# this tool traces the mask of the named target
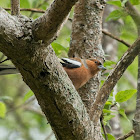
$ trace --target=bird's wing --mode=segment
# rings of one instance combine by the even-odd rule
[[[14,74],[19,73],[19,72],[14,66],[4,65],[0,65],[0,75]]]
[[[77,68],[81,67],[82,63],[78,61],[78,58],[77,60],[73,59],[66,58],[62,58],[60,62],[62,65],[64,67],[72,69],[73,68]]]

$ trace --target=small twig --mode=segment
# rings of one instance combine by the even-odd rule
[[[111,105],[111,109],[112,108],[117,105],[116,101],[115,103]]]
[[[20,15],[20,0],[11,0],[11,15],[15,15],[16,16]]]
[[[45,0],[37,6],[36,5],[37,10],[39,8],[49,0]],[[32,17],[34,13],[33,10],[29,16],[30,17]]]
[[[124,140],[129,137],[132,136],[135,132],[136,131],[132,130],[130,132],[123,136],[117,139],[118,140]]]
[[[4,60],[0,62],[0,64],[10,59],[8,58],[4,59]]]
[[[128,47],[132,46],[131,45],[123,40],[118,38],[118,37],[115,36],[108,32],[104,30],[102,30],[103,33],[108,36],[122,43]]]
[[[103,121],[103,113],[100,118],[100,120],[103,130],[105,138],[105,140],[109,140],[108,139],[105,127]]]
[[[34,8],[21,8],[20,11],[27,11],[40,13],[45,13],[45,10],[38,9]],[[3,8],[8,11],[12,9],[10,8]]]

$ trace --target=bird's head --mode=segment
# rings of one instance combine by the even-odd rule
[[[101,70],[106,70],[106,69],[99,60],[92,58],[89,59],[91,63],[90,64],[91,68],[89,68],[93,71],[92,72],[96,73]]]

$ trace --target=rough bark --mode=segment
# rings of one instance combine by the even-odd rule
[[[138,72],[137,87],[137,95],[136,104],[136,108],[135,115],[133,121],[133,127],[135,132],[134,136],[134,140],[140,140],[140,55],[139,53],[138,60]]]
[[[20,15],[20,0],[11,0],[11,15],[16,15],[16,16]]]
[[[70,10],[77,0],[70,0],[72,1],[66,0],[55,0],[47,10],[45,14],[44,14],[33,22],[33,26],[32,29],[35,41],[36,40],[41,40],[45,41],[49,44],[52,41],[57,37],[57,33],[58,31],[62,26],[62,24],[68,14]]]
[[[106,55],[110,55],[109,56],[105,58],[108,60],[115,61],[117,60],[118,42],[118,41],[115,40],[109,37],[110,36],[103,35],[103,40],[102,38],[103,42],[102,40],[103,48],[104,50]],[[116,36],[119,36],[118,28],[120,24],[119,21],[113,21],[105,22],[106,17],[114,10],[115,10],[115,7],[108,5],[107,5],[105,9],[105,10],[103,18],[104,22],[103,23],[103,28],[107,31],[108,31],[112,34]],[[111,134],[116,138],[120,137],[122,134],[122,132],[120,124],[120,119],[119,114],[116,114],[115,117],[110,120],[109,123],[111,127],[111,128],[106,126],[107,133],[110,133]],[[113,97],[114,99],[117,92],[117,85],[116,85],[113,92]],[[117,107],[115,105],[114,107],[110,109],[115,110],[117,111]],[[104,33],[106,33],[105,30]],[[109,70],[108,72],[110,72]]]
[[[140,54],[139,52],[138,59],[138,73],[137,88],[137,95],[136,104],[136,108],[135,115],[133,121],[133,127],[135,132],[134,136],[134,140],[139,140],[140,138]],[[138,35],[139,37],[140,35],[140,12],[138,12],[134,6],[132,6],[130,2],[127,2],[126,5],[126,9],[127,13],[131,16],[135,23],[137,27]]]
[[[90,119],[85,107],[82,102],[72,83],[69,79],[67,75],[58,61],[51,46],[47,46],[48,44],[41,41],[35,42],[32,35],[32,21],[24,16],[16,17],[9,15],[6,11],[1,8],[0,11],[0,50],[7,56],[8,56],[19,70],[22,75],[25,82],[31,89],[34,92],[39,104],[47,118],[55,133],[57,139],[65,140],[67,139],[71,140],[78,139],[76,140],[86,139],[90,140],[91,139],[95,139],[97,135],[96,132],[97,131],[90,120]]]
[[[93,117],[94,124],[95,123],[97,123],[102,112],[102,110],[106,101],[107,101],[109,95],[116,84],[117,82],[120,78],[129,65],[130,65],[138,54],[140,50],[140,38],[138,38],[133,44],[126,52],[122,57],[113,70],[109,75],[107,79],[101,88],[98,94],[94,103],[91,111],[92,113],[91,112],[91,117]]]
[[[102,34],[102,22],[103,10],[105,5],[105,1],[87,0],[89,1],[84,0],[80,0],[76,3],[74,11],[74,16],[72,25],[71,44],[70,43],[69,57],[75,57],[88,58],[92,57],[96,58],[102,62],[103,62],[104,54],[102,48],[101,42]],[[78,90],[78,92],[87,109],[88,112],[88,114],[91,109],[91,107],[95,99],[97,93],[99,89],[99,85],[100,81],[99,82],[100,76],[100,74],[94,77],[94,79],[91,79],[85,86]]]

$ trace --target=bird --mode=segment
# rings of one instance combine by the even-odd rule
[[[71,80],[73,84],[76,89],[77,90],[87,83],[90,79],[100,71],[102,70],[106,70],[106,69],[99,60],[98,60],[94,58],[85,59],[75,58],[62,58],[60,62],[62,65],[67,74]]]
[[[95,59],[96,58],[83,59],[75,57],[76,58],[63,58],[59,59],[59,60],[67,74],[76,89],[77,90],[87,83],[87,81],[88,81],[100,71],[102,70],[106,70],[106,69],[99,60]],[[0,65],[0,75],[14,74],[19,73],[18,69],[15,68],[17,67],[6,65]]]

